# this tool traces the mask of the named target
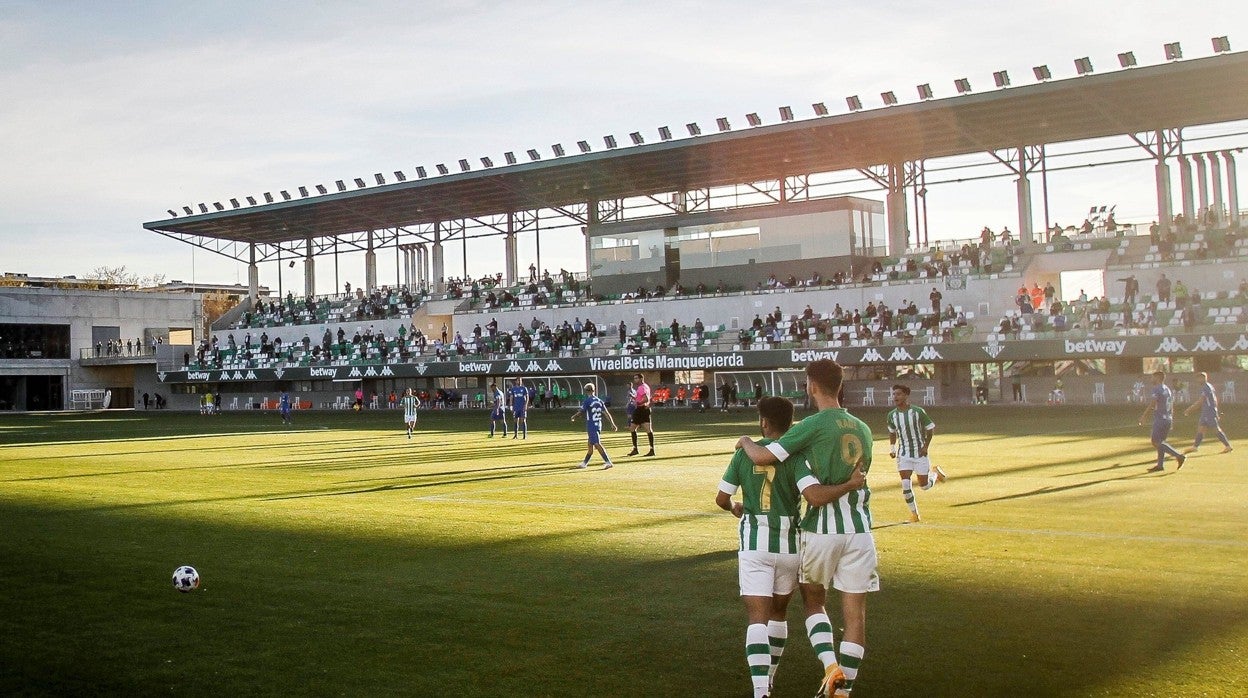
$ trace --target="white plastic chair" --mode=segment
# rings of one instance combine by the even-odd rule
[[[1094,383],[1094,391],[1092,397],[1093,404],[1106,404],[1105,383]]]
[[[923,405],[935,405],[936,400],[935,397],[935,386],[927,386],[924,391],[922,402]]]
[[[875,387],[869,387],[865,389],[862,401],[862,405],[867,406],[875,406]]]

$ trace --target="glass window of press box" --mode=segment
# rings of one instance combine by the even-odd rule
[[[0,358],[11,359],[70,359],[70,325],[36,324],[0,324]]]
[[[591,238],[590,251],[591,273],[596,276],[658,272],[664,268],[665,262],[677,262],[683,270],[851,256],[877,256],[885,253],[887,235],[882,211],[851,209],[786,216],[765,217],[624,232],[611,232],[610,228]]]

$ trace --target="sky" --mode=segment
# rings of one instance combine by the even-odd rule
[[[953,79],[965,76],[979,92],[991,88],[993,71],[1008,69],[1016,85],[1029,84],[1033,65],[1049,64],[1056,79],[1074,76],[1073,59],[1088,55],[1099,72],[1117,69],[1117,52],[1134,50],[1142,66],[1164,62],[1162,44],[1179,40],[1188,59],[1211,55],[1210,37],[1228,35],[1233,49],[1247,49],[1248,2],[1207,0],[1189,6],[1151,0],[1128,2],[895,1],[852,2],[803,1],[453,2],[366,0],[346,2],[19,2],[0,0],[0,271],[41,276],[85,275],[99,266],[123,266],[137,275],[216,283],[246,283],[246,266],[145,230],[142,223],[167,218],[166,209],[362,177],[432,165],[537,148],[550,157],[550,144],[589,140],[598,150],[606,133],[624,142],[637,129],[655,141],[657,127],[697,121],[709,132],[720,115],[742,128],[750,111],[775,124],[779,105],[791,105],[799,118],[811,117],[810,103],[826,102],[834,114],[845,112],[844,96],[859,94],[868,108],[880,107],[878,93],[893,89],[904,103],[917,101],[914,85],[931,82],[938,98],[954,95]],[[1051,221],[1077,225],[1093,204],[1117,204],[1119,220],[1149,221],[1156,208],[1151,166],[1146,163],[1055,174],[1049,180]],[[927,198],[931,238],[973,237],[982,226],[1017,228],[1013,180],[1004,178],[935,189]],[[579,233],[552,231],[541,239],[542,267],[584,269]],[[473,276],[504,270],[501,239],[471,249],[467,269]],[[339,278],[362,282],[363,259],[343,256]],[[282,267],[285,288],[302,288],[301,268]],[[520,238],[521,268],[537,255],[535,240]],[[1242,124],[1184,134],[1213,136],[1248,131]],[[277,264],[261,266],[261,283],[278,288]],[[462,254],[447,253],[447,275],[463,272]],[[328,293],[334,278],[322,265],[317,290]],[[395,278],[394,263],[382,257],[380,282]],[[1230,135],[1207,143],[1243,146],[1248,137]],[[1037,225],[1044,223],[1036,191]]]

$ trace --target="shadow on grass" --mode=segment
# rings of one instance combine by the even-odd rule
[[[330,694],[625,696],[747,695],[748,683],[741,647],[745,616],[736,593],[736,566],[731,533],[720,550],[678,552],[665,546],[630,548],[633,526],[596,518],[573,530],[508,534],[483,524],[449,540],[416,523],[408,536],[382,537],[299,529],[258,528],[179,516],[39,508],[0,503],[6,534],[0,542],[0,691],[9,694]],[[989,584],[886,573],[884,591],[871,597],[868,654],[858,685],[863,694],[952,696],[1114,693],[1119,681],[1135,687],[1141,669],[1193,657],[1242,633],[1248,616],[1244,600],[1207,597],[1117,593],[1111,581],[1088,579],[1089,595],[1059,595],[1016,578]],[[790,613],[791,640],[777,679],[776,696],[810,695],[821,672],[801,632],[800,603]],[[188,561],[201,569],[203,588],[182,596],[167,586],[171,569]],[[663,530],[683,517],[658,517],[637,525],[661,543]],[[939,646],[940,662],[913,661],[930,655]]]

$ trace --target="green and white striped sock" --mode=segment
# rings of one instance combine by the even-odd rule
[[[845,683],[843,687],[845,691],[852,691],[866,649],[860,644],[845,641],[840,642],[839,653],[841,668],[845,676]]]
[[[748,625],[746,633],[746,656],[755,698],[760,698],[767,695],[769,688],[770,648],[768,638],[768,630],[766,625],[759,623]]]
[[[781,658],[783,654],[788,635],[788,626],[786,621],[778,621],[772,620],[767,624],[771,658],[769,672],[769,683],[774,683],[774,678]]]
[[[812,647],[825,669],[837,663],[836,654],[834,650],[834,643],[833,632],[829,617],[824,613],[816,613],[807,617],[806,622],[807,633]]]
[[[905,479],[901,481],[901,489],[907,505],[913,514],[918,515],[918,509],[916,500],[912,489],[912,485],[910,479]]]

